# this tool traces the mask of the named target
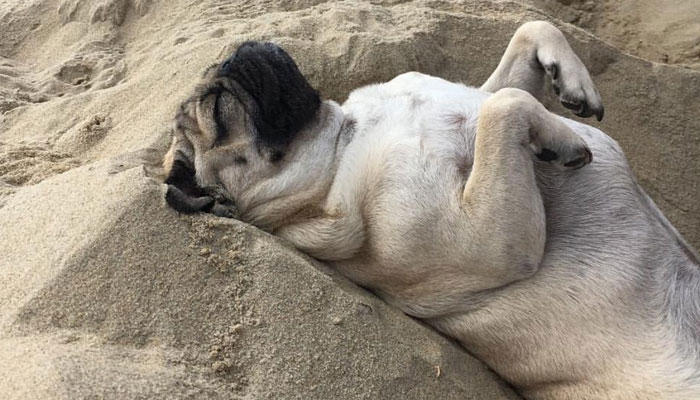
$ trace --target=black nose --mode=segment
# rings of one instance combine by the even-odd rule
[[[204,212],[211,213],[220,217],[231,218],[235,218],[237,214],[237,208],[233,202],[226,200],[219,202],[212,197],[207,195],[198,197],[194,196],[189,196],[174,185],[168,185],[165,198],[168,205],[180,213],[189,214],[200,212]]]

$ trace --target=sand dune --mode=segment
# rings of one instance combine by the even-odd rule
[[[356,86],[389,79],[401,72],[416,70],[478,86],[494,68],[512,33],[523,21],[549,18],[542,10],[562,16],[565,9],[535,2],[420,1],[214,0],[33,0],[0,2],[0,255],[0,372],[4,398],[293,398],[498,399],[517,398],[489,370],[453,343],[388,306],[277,239],[239,222],[204,216],[180,216],[164,204],[158,162],[168,142],[172,116],[204,68],[226,56],[246,39],[272,40],[284,46],[298,61],[301,69],[325,97],[342,101]],[[700,71],[658,64],[630,56],[574,26],[558,21],[591,71],[606,103],[606,119],[598,125],[621,143],[643,186],[692,244],[700,245],[700,119]],[[550,101],[553,110],[568,116],[562,108]]]

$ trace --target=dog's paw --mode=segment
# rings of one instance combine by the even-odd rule
[[[598,121],[601,121],[604,115],[604,108],[601,97],[592,81],[586,67],[577,59],[567,61],[561,60],[543,66],[547,74],[551,79],[553,89],[564,107],[571,110],[575,115],[585,118],[595,115]]]
[[[560,146],[555,150],[544,147],[540,149],[536,155],[540,160],[555,163],[567,169],[578,169],[583,167],[591,162],[593,157],[591,152],[587,145],[583,144],[583,145],[572,146],[568,147],[564,146]]]
[[[563,169],[579,169],[592,162],[593,156],[591,151],[586,142],[558,117],[548,114],[542,127],[531,144],[531,147],[534,153],[540,160],[554,164]]]

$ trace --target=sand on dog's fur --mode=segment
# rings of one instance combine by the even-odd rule
[[[0,357],[0,384],[5,398],[422,398],[499,399],[516,397],[491,372],[453,343],[393,309],[278,240],[242,223],[205,216],[179,216],[164,204],[158,162],[168,144],[170,124],[178,103],[188,95],[201,71],[249,39],[272,40],[286,48],[298,61],[301,69],[325,97],[342,101],[353,88],[415,70],[478,86],[491,73],[515,28],[527,20],[549,18],[529,2],[335,1],[306,0],[280,1],[31,0],[0,4],[0,213]],[[700,245],[700,167],[699,72],[652,63],[629,56],[577,28],[557,21],[594,76],[606,104],[606,119],[598,125],[621,143],[644,187],[692,244]],[[553,111],[570,115],[550,100]]]

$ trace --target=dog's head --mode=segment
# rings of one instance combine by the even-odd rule
[[[239,218],[271,230],[281,221],[309,205],[330,183],[329,168],[333,163],[340,121],[338,105],[331,102],[321,102],[318,92],[312,88],[300,72],[292,58],[281,48],[271,43],[247,42],[239,47],[231,57],[206,70],[193,95],[182,103],[176,116],[171,147],[164,159],[168,188],[166,199],[170,206],[183,213],[210,212],[223,216],[233,216],[234,208]]]

